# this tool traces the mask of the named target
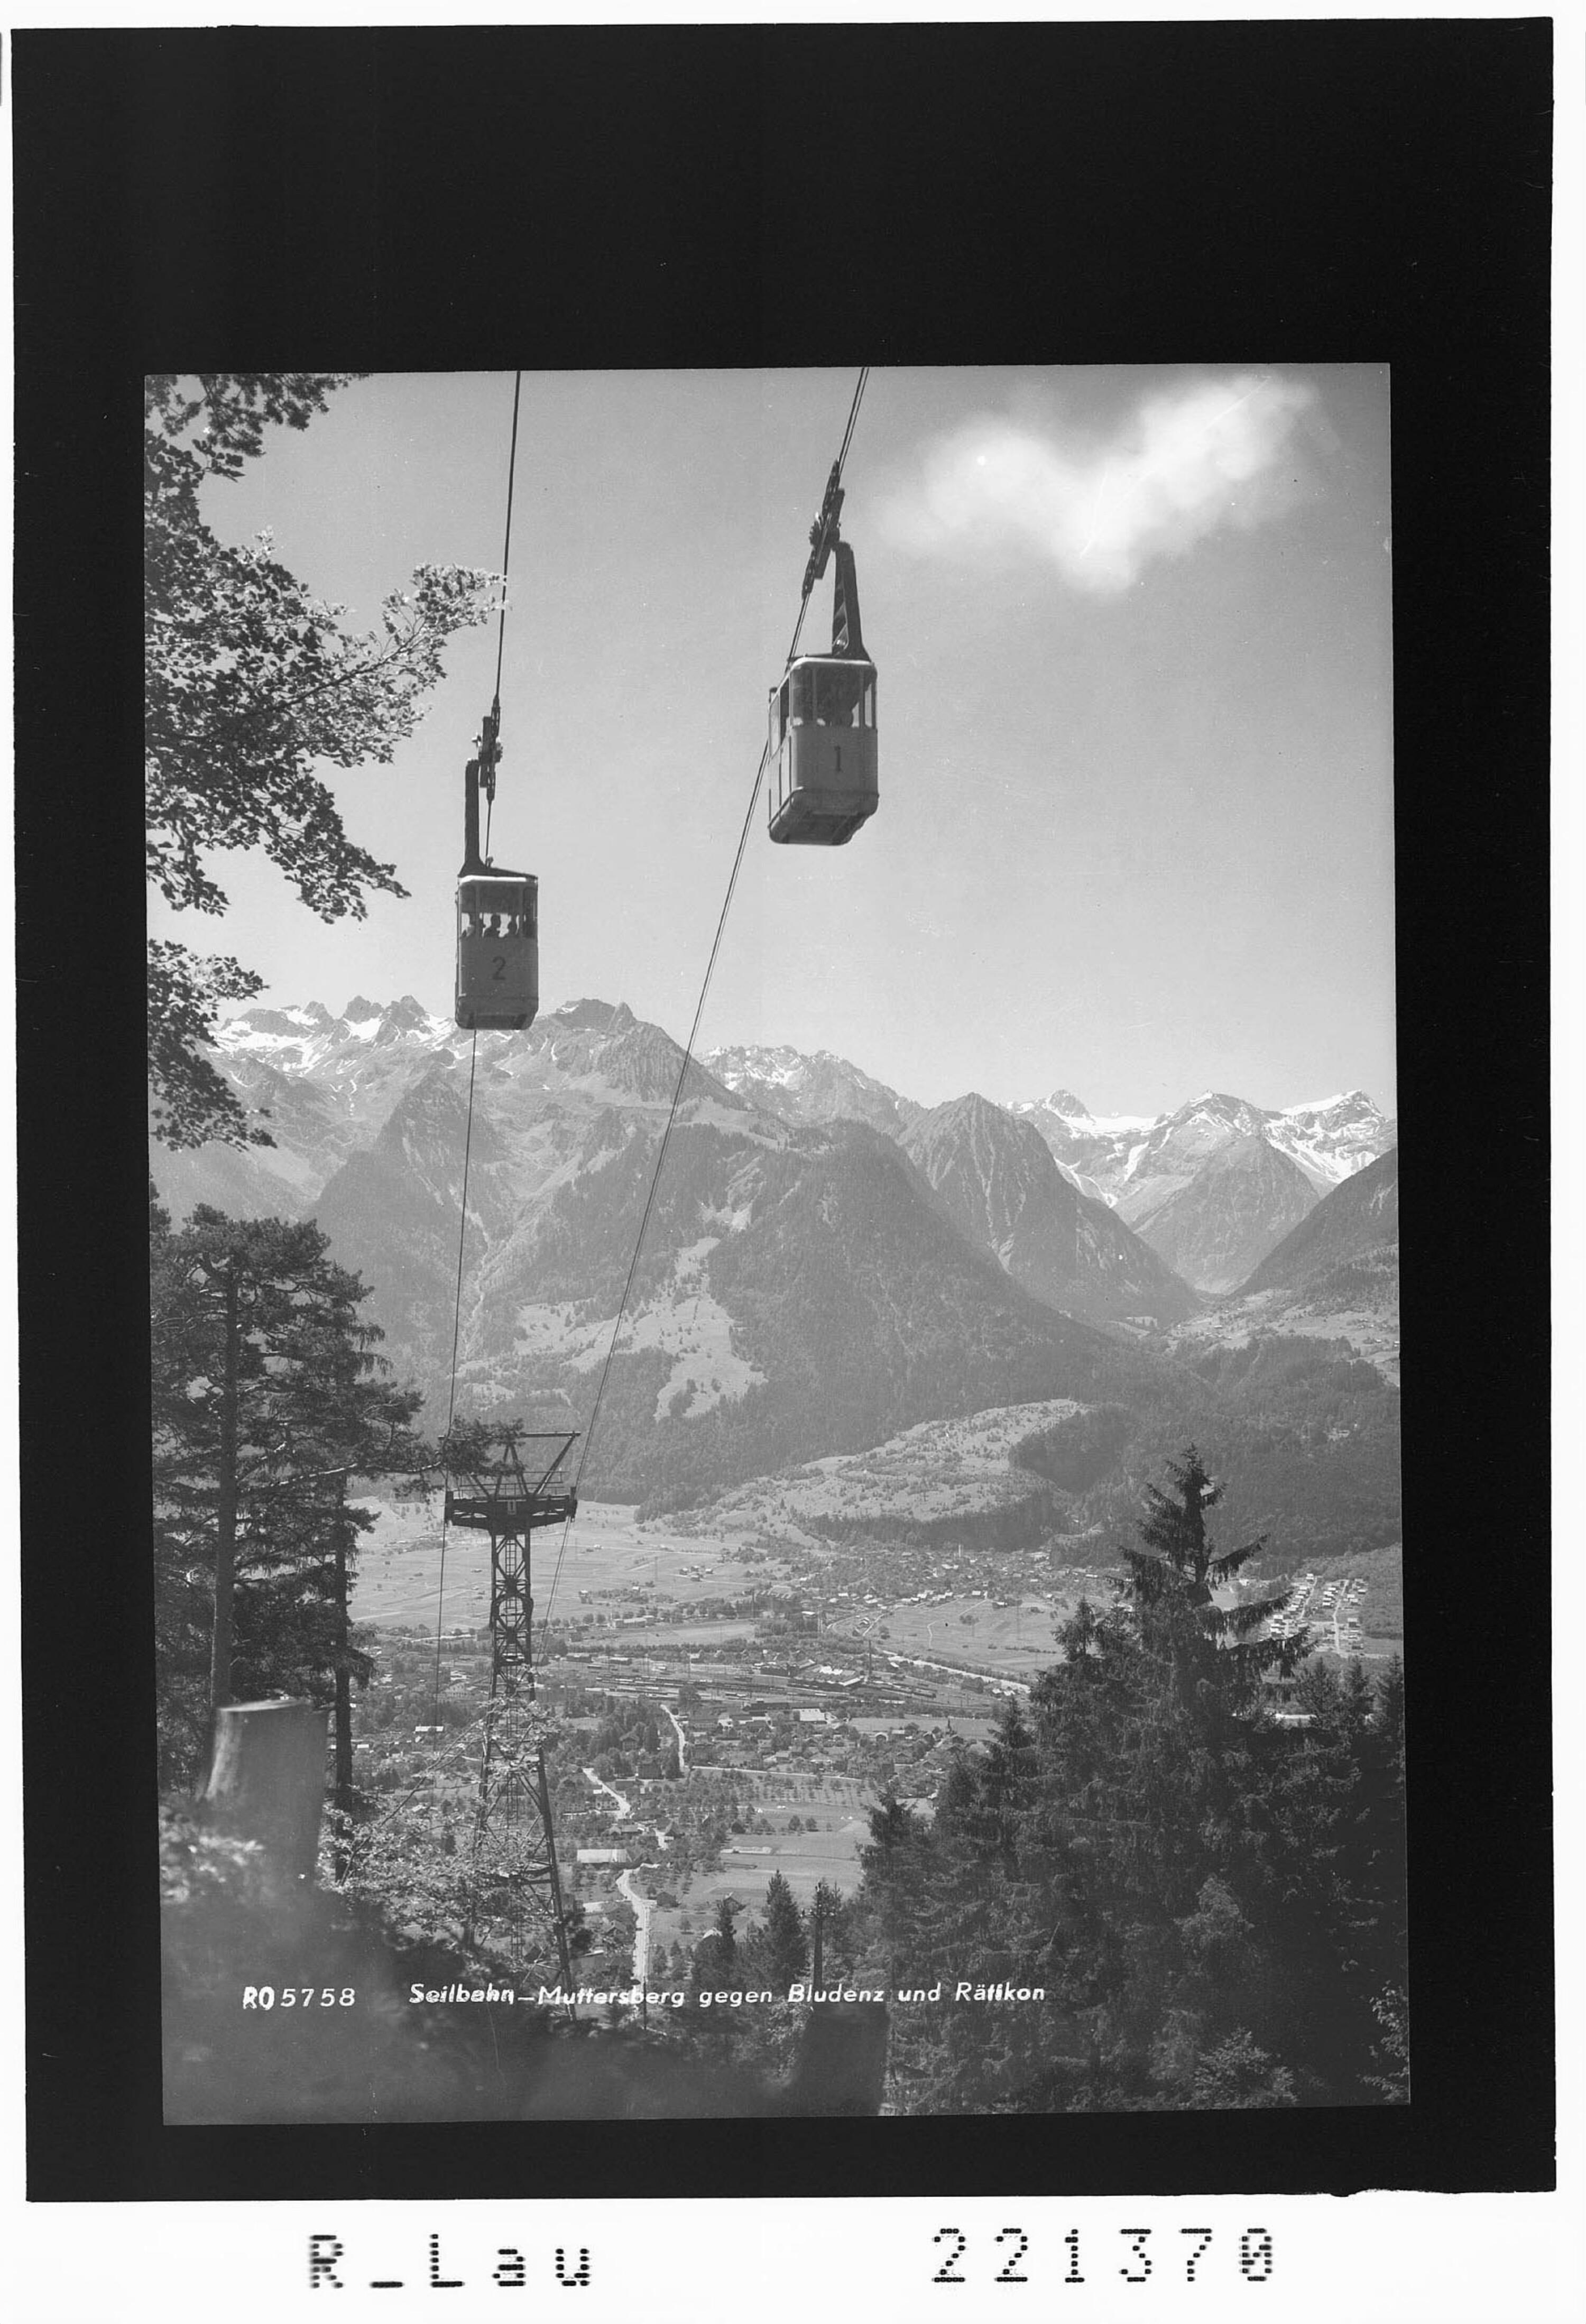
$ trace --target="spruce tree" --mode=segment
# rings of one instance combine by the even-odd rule
[[[1283,1592],[1226,1609],[1216,1605],[1214,1589],[1232,1581],[1248,1561],[1267,1547],[1262,1536],[1231,1551],[1217,1551],[1207,1534],[1206,1516],[1222,1498],[1222,1487],[1211,1480],[1194,1443],[1167,1467],[1176,1492],[1148,1487],[1148,1514],[1139,1528],[1144,1550],[1124,1549],[1130,1602],[1145,1651],[1169,1665],[1181,1701],[1202,1705],[1208,1714],[1247,1712],[1259,1699],[1260,1678],[1270,1668],[1290,1670],[1309,1648],[1304,1633],[1290,1642],[1258,1635],[1286,1602]]]
[[[834,1982],[841,1973],[852,1968],[854,1917],[852,1903],[839,1887],[823,1878],[817,1881],[809,1912],[812,1974],[817,1985]]]
[[[228,1702],[280,1691],[337,1702],[341,1789],[351,1770],[346,1711],[351,1683],[366,1681],[370,1664],[351,1638],[348,1600],[358,1539],[373,1520],[349,1500],[349,1480],[411,1468],[418,1454],[410,1426],[420,1399],[392,1384],[374,1350],[381,1333],[358,1317],[365,1286],[328,1259],[327,1239],[312,1222],[236,1221],[201,1204],[179,1233],[155,1204],[151,1207],[157,1664],[165,1775],[176,1780],[194,1774],[214,1713]]]
[[[716,1940],[718,1966],[724,1976],[733,1969],[737,1958],[738,1945],[735,1929],[735,1917],[741,1908],[735,1899],[723,1896],[718,1904],[714,1932]]]
[[[1402,1755],[1406,1730],[1406,1692],[1404,1663],[1397,1651],[1388,1660],[1376,1688],[1374,1718],[1385,1745],[1391,1753]]]
[[[894,2012],[891,2089],[900,2111],[1276,2107],[1403,2096],[1407,2050],[1402,1875],[1403,1673],[1391,1665],[1375,1700],[1359,1670],[1341,1682],[1323,1667],[1304,1671],[1296,1696],[1311,1724],[1286,1728],[1266,1713],[1263,1674],[1304,1662],[1309,1643],[1257,1635],[1281,1600],[1220,1608],[1215,1596],[1260,1545],[1220,1552],[1205,1525],[1219,1493],[1191,1446],[1155,1492],[1111,1607],[1083,1605],[1058,1634],[1064,1659],[1036,1679],[1028,1712],[1011,1705],[985,1748],[963,1752],[946,1772],[927,1827],[889,1794],[872,1810],[859,1900],[866,1967],[894,1986],[981,1979],[1042,1987],[1046,2006],[991,2015],[906,2005]]]
[[[809,1960],[809,1937],[788,1882],[780,1871],[773,1874],[767,1888],[764,1923],[759,1933],[758,1957],[764,1963],[767,1983],[779,1997],[804,1974]]]

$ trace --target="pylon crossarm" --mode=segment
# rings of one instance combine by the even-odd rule
[[[447,1524],[471,1529],[489,1531],[505,1536],[567,1522],[576,1513],[576,1495],[549,1493],[525,1487],[521,1492],[509,1491],[502,1494],[446,1493],[445,1514]]]

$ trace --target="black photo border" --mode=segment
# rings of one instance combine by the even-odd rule
[[[1520,2189],[1553,2184],[1554,2084],[1548,1621],[1547,881],[1549,189],[1553,28],[1547,18],[1002,26],[22,32],[12,36],[15,175],[15,842],[29,2197],[36,2201],[586,2194],[612,2185],[651,2196]],[[1404,1285],[1414,2102],[1406,2107],[1208,2116],[166,2129],[161,2116],[152,1761],[141,843],[139,381],[147,370],[338,367],[364,370],[1024,362],[1385,362],[1391,366],[1400,1117],[1407,1162]],[[1503,1559],[1526,1605],[1523,1628],[1480,1656],[1465,1639],[1462,1600],[1477,1562]],[[1479,1093],[1501,1119],[1501,1152],[1477,1154],[1459,1136],[1458,1105]]]

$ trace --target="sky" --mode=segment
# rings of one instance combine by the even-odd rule
[[[777,1043],[837,1053],[908,1097],[934,1105],[973,1090],[1002,1103],[1069,1089],[1097,1114],[1167,1111],[1211,1088],[1278,1108],[1355,1087],[1395,1109],[1388,378],[1386,365],[1228,364],[872,370],[844,468],[844,535],[855,553],[865,644],[878,669],[880,811],[842,850],[773,846],[761,798],[697,1044]],[[844,433],[857,372],[524,373],[519,425],[493,855],[539,879],[541,1011],[584,996],[624,1002],[681,1040],[690,1026],[798,604],[809,528]],[[513,384],[511,374],[379,375],[347,385],[305,432],[277,430],[239,481],[204,486],[206,519],[234,543],[270,527],[280,559],[362,630],[420,562],[502,567]],[[449,1015],[464,767],[494,685],[495,623],[454,639],[422,725],[391,764],[329,776],[348,828],[411,892],[372,899],[366,919],[321,924],[260,853],[211,859],[231,906],[223,919],[150,908],[152,926],[203,952],[231,952],[269,980],[259,1003],[415,997]],[[813,593],[802,645],[829,639],[831,574]]]

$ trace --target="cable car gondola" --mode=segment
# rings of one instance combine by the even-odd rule
[[[844,845],[877,808],[876,668],[863,650],[853,553],[836,533],[843,493],[834,467],[820,517],[811,530],[812,552],[804,580],[805,597],[834,551],[835,558],[831,651],[796,657],[770,695],[769,835],[777,844]]]
[[[537,878],[494,865],[479,853],[479,789],[493,801],[496,765],[499,759],[499,701],[484,719],[478,756],[467,763],[465,781],[465,859],[458,876],[456,907],[456,1022],[469,1030],[523,1030],[532,1024],[539,1007]]]

